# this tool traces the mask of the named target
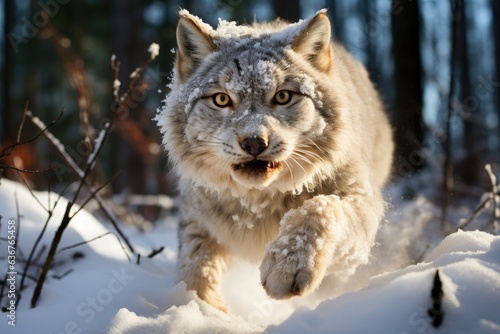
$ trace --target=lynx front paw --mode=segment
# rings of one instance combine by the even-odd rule
[[[268,245],[267,253],[260,267],[261,275],[261,282],[268,295],[277,299],[287,298],[313,291],[319,286],[332,259],[332,232],[331,227],[334,217],[332,213],[333,207],[328,202],[324,196],[319,196],[305,202],[301,208],[288,212],[282,220],[280,230],[280,237]]]
[[[323,252],[323,239],[314,239],[303,233],[294,233],[281,237],[270,245],[266,255],[260,267],[262,284],[269,296],[278,299],[282,299],[291,297],[311,291],[317,288],[323,278],[327,266]]]

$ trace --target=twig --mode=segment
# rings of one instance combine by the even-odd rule
[[[164,250],[164,246],[162,246],[158,249],[153,249],[151,253],[148,256],[148,258],[152,258],[163,251]]]
[[[24,127],[25,122],[28,109],[29,101],[28,99],[25,104],[25,108],[24,109],[23,114],[20,125],[18,129],[18,131],[16,139],[16,143],[20,143],[21,135],[22,131]]]
[[[18,172],[18,177],[24,185],[28,190],[35,201],[46,211],[48,211],[48,210],[44,205],[33,192],[33,191],[30,186],[22,176]]]
[[[458,227],[458,229],[464,229],[478,217],[489,205],[492,201],[498,201],[498,196],[500,196],[500,189],[496,189],[496,193],[490,193],[490,196],[488,196],[481,201],[475,209],[470,217],[462,222]],[[495,215],[495,212],[492,214]]]
[[[112,123],[118,115],[121,108],[130,95],[130,93],[133,89],[137,81],[141,76],[143,72],[151,63],[155,58],[151,53],[151,57],[146,60],[141,67],[136,68],[131,75],[131,79],[128,84],[126,90],[123,95],[119,96],[119,88],[121,84],[118,78],[119,74],[120,66],[120,62],[116,60],[116,56],[112,54],[111,61],[111,67],[113,71],[114,75],[114,94],[115,102],[114,107],[112,111]]]
[[[81,59],[81,54],[70,54],[70,53],[62,41],[66,38],[53,26],[49,24],[43,31],[42,36],[51,40],[67,72],[70,74],[69,77],[71,85],[75,91],[76,95],[76,100],[78,107],[81,125],[81,129],[84,143],[90,146],[95,134],[95,132],[91,124],[90,112],[92,108],[92,100],[88,82],[87,82],[83,66],[84,62]]]
[[[61,111],[61,112],[57,118],[47,125],[40,129],[40,132],[33,137],[25,141],[21,142],[16,142],[10,145],[3,149],[0,153],[0,159],[1,159],[11,154],[17,146],[19,146],[31,143],[35,141],[42,135],[62,117],[64,111],[64,107]],[[24,126],[24,122],[22,122],[18,130],[18,133],[22,132],[22,130]],[[27,104],[24,113],[28,117],[30,113],[31,112],[27,110]]]
[[[25,265],[24,272],[21,279],[20,287],[21,291],[24,289],[24,282],[29,269],[31,265],[34,254],[44,234],[55,209],[58,203],[65,191],[69,185],[69,183],[65,188],[59,195],[54,204],[53,208],[50,210],[46,210],[48,216],[41,231],[38,236],[31,250]],[[45,249],[45,246],[43,246],[38,256],[40,256]],[[49,196],[50,198],[50,193]]]
[[[115,102],[118,106],[120,104],[119,95],[119,88],[121,84],[119,80],[119,76],[120,62],[116,60],[116,56],[113,54],[111,57],[111,64],[110,64],[114,74],[113,89],[113,94]]]
[[[432,327],[436,328],[440,327],[443,321],[444,316],[444,312],[443,308],[442,301],[444,294],[442,288],[442,282],[439,274],[439,270],[436,270],[431,291],[432,307],[428,309],[428,313],[432,320]]]
[[[52,241],[49,251],[36,284],[31,301],[31,306],[33,309],[36,305],[40,295],[45,282],[46,277],[48,272],[51,267],[56,252],[64,231],[70,223],[70,212],[74,204],[72,201],[68,201],[64,215],[60,225],[59,226]],[[80,193],[78,189],[77,194]]]
[[[71,268],[72,269],[69,269],[62,274],[60,275],[52,275],[53,278],[60,280],[68,275],[75,270]]]
[[[493,172],[490,164],[487,164],[485,167],[490,179],[492,189],[491,192],[491,197],[490,195],[492,206],[493,213],[492,215],[493,219],[492,221],[493,233],[497,233],[498,227],[500,220],[500,198],[497,194],[499,186],[497,184],[497,180],[495,175]]]
[[[42,170],[31,170],[21,169],[14,166],[11,166],[0,164],[0,170],[3,169],[8,169],[13,170],[17,172],[32,174],[38,175],[47,174],[53,171],[58,168],[56,168],[54,167]]]
[[[64,251],[81,246],[82,245],[87,244],[91,242],[99,239],[110,234],[114,234],[110,231],[103,234],[92,239],[81,242],[65,247],[64,247],[59,250],[58,250],[56,254],[58,254]]]
[[[118,171],[107,181],[93,191],[90,195],[80,206],[80,208],[70,217],[72,218],[78,214],[86,205],[91,200],[96,196],[98,192],[107,186],[118,176],[120,172]]]
[[[42,134],[47,138],[49,142],[56,150],[62,157],[68,165],[77,175],[80,179],[83,178],[83,172],[80,168],[76,163],[66,151],[63,144],[49,131],[47,130],[48,127],[39,118],[35,116],[30,112],[28,112],[27,115],[30,119],[33,124],[39,129],[46,129]]]

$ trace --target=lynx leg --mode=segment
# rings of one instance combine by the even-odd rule
[[[208,235],[208,233],[195,222],[180,223],[179,234],[179,258],[178,262],[179,270],[179,280],[186,282],[187,290],[195,290],[200,298],[217,308],[227,313],[227,311],[220,293],[220,283],[221,277],[226,267],[226,259],[227,253],[225,249]]]
[[[327,271],[336,274],[340,277],[352,274],[358,265],[367,261],[369,253],[383,209],[383,203],[378,197],[341,199],[335,195],[330,196],[318,196],[304,202],[302,206],[287,213],[281,220],[280,235],[276,240],[269,244],[266,255],[260,267],[261,273],[261,283],[268,294],[273,298],[282,299],[310,292],[316,289],[321,283]]]

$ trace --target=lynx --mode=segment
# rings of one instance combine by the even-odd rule
[[[326,10],[318,11],[314,17],[290,25],[280,20],[248,26],[220,20],[216,30],[185,10],[181,10],[176,33],[177,41],[176,58],[170,92],[166,97],[156,119],[163,136],[163,144],[178,176],[182,218],[178,229],[179,240],[178,277],[202,299],[219,309],[227,310],[220,292],[220,279],[232,258],[237,257],[260,263],[261,284],[270,297],[280,299],[306,294],[318,288],[325,276],[346,278],[353,274],[358,265],[367,262],[385,205],[380,191],[390,174],[393,150],[392,132],[381,101],[362,64],[355,60],[341,45],[331,42],[331,26]]]

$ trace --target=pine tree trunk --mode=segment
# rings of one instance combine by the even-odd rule
[[[410,174],[422,168],[424,162],[420,151],[423,139],[422,102],[420,42],[420,26],[418,1],[408,0],[393,0],[393,6],[402,10],[393,11],[392,16],[393,53],[395,66],[395,78],[396,94],[394,105],[393,124],[395,128],[396,154],[397,173],[401,176]]]

